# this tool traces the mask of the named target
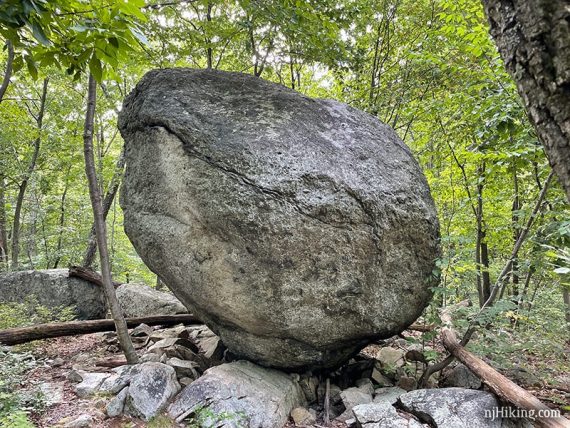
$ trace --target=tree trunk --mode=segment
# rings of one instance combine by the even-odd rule
[[[528,115],[546,151],[550,164],[558,177],[570,202],[570,33],[568,26],[570,11],[567,0],[482,0],[490,25],[490,32],[496,43],[507,70],[516,82],[519,94],[522,98]]]
[[[568,324],[570,324],[570,289],[566,287],[564,287],[562,291],[563,292],[563,296],[565,315],[565,319]]]
[[[102,277],[99,273],[88,268],[77,266],[73,266],[69,268],[69,277],[75,277],[80,278],[102,287],[104,286],[103,282]],[[122,284],[113,280],[113,287],[116,288]]]
[[[96,104],[96,82],[93,76],[89,73],[87,104],[83,139],[84,143],[85,169],[89,185],[89,190],[96,229],[96,234],[99,252],[103,286],[109,308],[112,315],[121,347],[129,364],[136,364],[138,361],[138,357],[131,341],[128,331],[126,323],[116,296],[112,281],[107,245],[106,232],[106,225],[103,216],[101,198],[96,174],[93,150],[93,130],[94,116]]]
[[[547,427],[558,428],[570,427],[570,422],[562,417],[541,417],[539,412],[551,412],[551,409],[527,391],[516,384],[498,372],[486,363],[466,350],[458,341],[455,335],[450,329],[444,328],[442,332],[443,344],[449,352],[466,366],[477,376],[497,395],[502,399],[512,404],[521,409],[525,409],[537,413],[536,420],[541,426]]]
[[[40,324],[34,326],[14,328],[4,330],[0,330],[0,343],[9,346],[25,343],[36,340],[78,335],[107,331],[113,331],[115,327],[114,321],[110,319],[104,319],[100,320],[76,321],[69,322]],[[194,316],[189,314],[179,314],[181,315],[155,316],[131,318],[124,320],[130,329],[144,323],[150,326],[155,325],[169,326],[180,324],[202,324],[202,322]]]
[[[14,57],[15,55],[12,42],[10,40],[6,40],[6,45],[8,52],[8,56],[2,83],[0,86],[0,103],[1,103],[8,87],[12,74]]]
[[[0,171],[0,264],[7,263],[8,259],[8,244],[6,223],[7,223],[6,211],[5,198],[5,191],[6,187],[4,174]]]
[[[125,164],[125,148],[124,144],[115,166],[115,170],[108,189],[103,200],[103,219],[106,220],[109,212],[120,186]],[[97,249],[97,243],[95,235],[95,224],[93,224],[90,233],[88,240],[88,245],[84,255],[82,266],[86,268],[90,268],[94,261]]]
[[[19,265],[19,255],[20,245],[19,241],[20,235],[20,230],[21,212],[25,194],[31,176],[35,169],[40,150],[41,140],[41,132],[43,128],[43,118],[45,111],[45,107],[47,95],[47,91],[49,79],[44,78],[40,107],[37,118],[36,119],[38,134],[37,138],[33,141],[34,150],[27,170],[20,184],[14,214],[12,233],[11,268],[14,270],[18,269]]]

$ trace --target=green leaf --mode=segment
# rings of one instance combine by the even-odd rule
[[[101,61],[97,58],[95,54],[93,54],[89,62],[89,69],[92,75],[95,77],[96,81],[100,83],[102,80],[103,75],[103,71]]]
[[[30,23],[33,35],[40,43],[46,46],[52,45],[51,44],[51,42],[47,37],[44,31],[40,25],[36,22],[35,21]]]

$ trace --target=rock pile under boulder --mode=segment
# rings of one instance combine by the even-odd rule
[[[119,118],[119,127],[126,143],[127,168],[122,191],[122,205],[125,215],[125,230],[144,262],[159,275],[184,305],[208,324],[234,354],[267,366],[298,369],[335,367],[343,363],[370,341],[400,333],[418,317],[429,301],[439,235],[435,208],[426,181],[414,157],[393,130],[372,116],[335,101],[311,99],[282,86],[249,75],[208,70],[172,69],[149,72],[126,99]]]

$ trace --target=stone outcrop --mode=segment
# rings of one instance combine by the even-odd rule
[[[206,371],[203,376],[189,385],[180,392],[168,410],[169,416],[178,421],[191,417],[207,426],[266,428],[280,428],[286,423],[292,409],[304,404],[304,396],[301,388],[291,376],[279,371],[261,367],[247,361],[239,361],[214,367]]]
[[[116,290],[116,294],[122,309],[125,317],[139,317],[155,315],[172,315],[186,313],[188,312],[182,303],[172,295],[166,292],[160,291],[143,284],[131,283],[127,283],[119,286]]]
[[[51,309],[66,307],[74,307],[78,319],[104,319],[107,312],[105,298],[102,288],[85,280],[69,276],[68,269],[52,269],[50,270],[33,270],[12,272],[0,274],[0,302],[10,302],[21,303],[33,298],[38,304]]]
[[[411,152],[390,128],[372,116],[335,101],[311,99],[286,88],[248,75],[208,70],[175,69],[153,71],[147,74],[125,101],[118,123],[126,144],[127,166],[121,202],[125,215],[125,230],[143,260],[190,310],[206,322],[234,355],[269,366],[294,369],[338,366],[372,340],[389,337],[402,331],[417,318],[429,301],[439,234],[435,208],[425,179]]]

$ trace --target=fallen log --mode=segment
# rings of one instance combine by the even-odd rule
[[[429,332],[435,330],[436,326],[433,324],[419,324],[415,323],[411,325],[405,330],[409,330],[421,332]]]
[[[99,286],[103,287],[102,277],[99,273],[88,268],[77,266],[71,266],[69,269],[69,277],[75,277],[83,279]],[[116,288],[123,284],[118,282],[113,281],[113,286]]]
[[[536,421],[541,426],[549,428],[570,428],[570,421],[562,417],[546,417],[543,415],[552,415],[553,409],[551,409],[530,393],[501,374],[486,363],[465,349],[458,341],[455,333],[449,328],[442,329],[442,338],[444,346],[450,353],[467,367],[487,385],[491,391],[505,401],[527,411],[529,415],[533,415],[532,420]]]
[[[33,326],[0,330],[0,343],[8,346],[25,343],[36,340],[67,336],[79,335],[107,331],[111,331],[115,330],[115,325],[113,319],[101,319],[99,320],[77,321],[57,323],[38,324]],[[203,322],[193,315],[187,314],[179,315],[151,316],[147,317],[127,318],[126,321],[129,328],[135,327],[141,324],[169,326],[179,324],[203,324]]]

